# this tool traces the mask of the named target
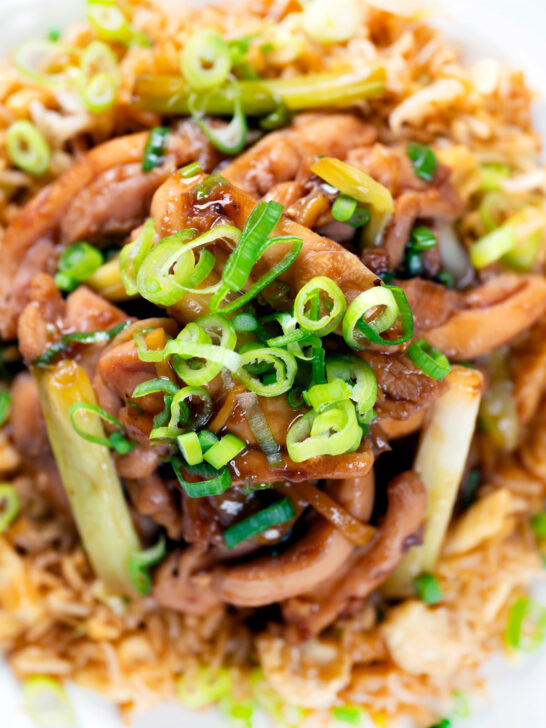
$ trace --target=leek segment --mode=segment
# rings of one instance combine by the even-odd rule
[[[383,589],[390,596],[404,596],[410,593],[413,580],[422,572],[433,572],[447,531],[459,485],[462,477],[474,431],[483,388],[483,376],[479,371],[461,366],[453,366],[445,380],[449,387],[448,391],[433,403],[428,422],[423,429],[413,469],[421,476],[427,492],[427,509],[423,545],[412,547],[385,583]]]
[[[71,505],[83,545],[96,574],[108,592],[130,596],[136,595],[128,570],[129,558],[141,549],[112,459],[107,448],[84,440],[75,431],[70,421],[69,410],[73,404],[84,401],[96,405],[96,398],[87,374],[77,363],[71,360],[64,360],[49,369],[34,368],[33,373],[38,385],[40,400],[44,414],[48,435],[65,490]],[[106,437],[100,419],[89,412],[80,411],[78,417],[82,429],[98,437]]]
[[[392,196],[388,189],[362,171],[333,157],[323,157],[315,162],[311,167],[312,171],[342,193],[355,199],[359,202],[369,206],[371,213],[369,221],[364,228],[364,240],[367,245],[378,245],[381,241],[384,232],[394,210],[394,204]]]

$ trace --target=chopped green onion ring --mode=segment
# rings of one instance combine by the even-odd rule
[[[0,426],[4,425],[9,416],[11,404],[11,396],[8,390],[0,390]]]
[[[539,647],[546,638],[546,606],[537,603],[526,597],[517,598],[510,608],[504,636],[506,644],[512,649],[524,651],[531,651]]]
[[[72,404],[69,410],[69,416],[72,426],[78,435],[89,442],[115,450],[119,454],[123,455],[132,451],[136,445],[135,441],[126,439],[121,433],[115,432],[106,437],[93,435],[82,430],[77,423],[75,417],[78,411],[88,411],[93,413],[110,424],[122,430],[122,424],[118,419],[95,404],[81,401]]]
[[[531,528],[535,536],[540,539],[546,539],[546,511],[542,511],[533,515],[530,522]]]
[[[411,344],[406,353],[409,358],[426,374],[430,377],[436,380],[441,380],[448,374],[451,368],[449,361],[445,355],[439,350],[431,345],[424,339],[420,339]]]
[[[410,142],[407,146],[407,155],[412,163],[416,175],[427,181],[431,181],[434,177],[438,163],[435,153],[429,146],[414,142]]]
[[[377,382],[373,370],[367,362],[355,356],[333,355],[326,360],[326,372],[328,383],[340,379],[344,381],[352,390],[352,399],[356,401],[358,413],[362,415],[370,411],[376,402],[377,394]]]
[[[40,675],[36,675],[24,680],[23,687],[24,707],[34,724],[40,728],[73,728],[76,721],[75,713],[71,703],[62,685],[51,677]]]
[[[231,693],[232,685],[232,679],[229,670],[223,666],[216,670],[207,665],[199,666],[196,675],[189,671],[180,676],[177,683],[177,691],[179,699],[185,707],[192,709],[199,709],[215,703],[224,696]]]
[[[153,246],[155,233],[155,224],[153,218],[148,218],[144,224],[138,237],[134,241],[123,246],[119,256],[119,268],[123,284],[128,295],[136,295],[138,291],[136,282],[137,274],[143,261]]]
[[[347,307],[343,292],[336,283],[326,276],[320,276],[312,279],[300,289],[295,299],[294,308],[294,315],[300,326],[320,336],[324,336],[336,329],[340,323]],[[331,306],[331,310],[314,321],[306,312],[306,306],[313,297],[318,297],[318,303],[320,312],[320,294],[324,293]]]
[[[351,388],[341,379],[336,379],[327,383],[315,385],[303,393],[304,401],[317,412],[321,412],[328,406],[337,402],[351,399],[353,393]]]
[[[232,64],[231,56],[228,45],[220,35],[208,30],[202,30],[194,33],[187,42],[181,54],[181,64],[182,72],[190,86],[196,89],[210,89],[222,85],[227,78]]]
[[[219,495],[223,493],[231,487],[232,483],[232,479],[227,467],[222,468],[219,472],[207,463],[202,463],[197,466],[183,466],[178,458],[174,457],[171,462],[173,469],[180,484],[187,496],[191,498],[198,498]],[[190,482],[185,480],[182,476],[181,471],[181,467],[190,472],[195,472],[199,467],[199,474],[203,473],[212,476],[211,479],[198,482]],[[207,465],[207,469],[202,467]]]
[[[203,459],[218,470],[225,466],[245,449],[245,444],[238,438],[234,435],[229,433],[225,435],[217,442],[209,448],[203,456]]]
[[[269,507],[250,516],[242,521],[231,526],[224,531],[223,536],[224,542],[227,548],[231,549],[244,541],[254,538],[268,530],[271,527],[285,523],[295,516],[294,508],[289,498],[283,498],[283,499]]]
[[[146,172],[150,171],[164,162],[165,158],[165,153],[168,145],[169,129],[165,127],[155,127],[150,130],[144,150],[142,165],[142,170]]]
[[[362,435],[362,431],[359,425],[353,403],[346,401],[340,401],[325,407],[321,413],[310,412],[294,422],[288,431],[286,439],[287,450],[290,458],[295,462],[302,462],[311,458],[323,455],[338,455],[351,451],[360,445]]]
[[[16,518],[20,511],[20,501],[17,493],[12,485],[5,483],[0,483],[0,534],[7,530],[7,529]]]
[[[203,453],[197,432],[187,432],[177,437],[177,443],[180,451],[188,465],[192,466],[203,462]]]
[[[180,388],[172,381],[166,378],[156,378],[145,381],[137,385],[131,394],[131,398],[138,398],[150,394],[160,392],[167,393],[173,396],[177,394]]]
[[[214,147],[224,154],[233,155],[238,154],[244,147],[246,143],[248,135],[248,124],[242,106],[240,99],[236,99],[234,103],[234,114],[228,125],[216,127],[212,126],[205,121],[202,114],[194,111],[192,114],[194,120]]]
[[[138,593],[142,595],[146,595],[150,593],[152,588],[152,581],[148,571],[149,568],[159,563],[164,559],[167,552],[165,539],[162,535],[158,542],[153,546],[145,550],[132,554],[129,560],[128,570],[131,581]]]
[[[86,280],[103,264],[104,256],[98,249],[86,242],[80,241],[65,248],[60,257],[58,263],[58,273],[55,278],[57,285],[60,290],[71,291],[77,286],[77,284]]]
[[[36,366],[43,366],[51,364],[59,354],[68,348],[74,343],[88,344],[106,342],[110,341],[130,325],[130,321],[125,321],[109,329],[90,332],[75,332],[71,334],[65,334],[59,340],[55,342],[39,357],[32,363]]]
[[[290,352],[277,348],[256,348],[241,354],[241,365],[235,375],[246,387],[250,391],[265,397],[274,397],[289,391],[293,384],[298,369],[295,357]],[[263,383],[257,376],[251,374],[246,368],[250,365],[264,363],[273,368],[275,376],[274,382],[267,384]]]
[[[11,124],[6,133],[5,141],[7,153],[11,161],[20,169],[34,176],[42,176],[49,169],[51,158],[51,152],[46,140],[42,133],[32,122],[25,120],[19,120]]]
[[[69,80],[70,76],[75,70],[73,66],[66,67],[66,62],[59,63],[68,56],[77,56],[81,53],[81,49],[63,44],[44,40],[30,40],[18,46],[15,50],[13,58],[14,64],[18,71],[42,86],[49,86],[64,83]],[[66,70],[49,72],[49,68],[53,68],[63,66]]]
[[[420,575],[413,580],[413,585],[418,596],[426,605],[434,605],[443,601],[443,595],[441,587],[437,578],[433,574],[425,573]]]
[[[355,298],[348,308],[343,321],[343,336],[348,345],[356,349],[363,349],[365,342],[361,337],[357,337],[357,329],[371,342],[391,346],[400,344],[411,338],[413,334],[413,317],[403,289],[393,286],[381,286],[368,289]],[[393,326],[399,316],[402,326],[402,335],[394,340],[383,339],[380,334]],[[383,309],[369,324],[362,319],[365,313],[377,307],[383,307]]]

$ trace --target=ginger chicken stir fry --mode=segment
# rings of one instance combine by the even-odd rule
[[[427,98],[445,105],[464,94],[462,81],[442,79],[395,103],[393,33],[410,22],[376,9],[366,16],[378,62],[343,71],[303,60],[285,76],[257,56],[280,52],[277,38],[267,52],[249,35],[236,42],[218,31],[200,28],[184,40],[179,72],[144,73],[137,59],[150,47],[116,5],[89,2],[88,19],[98,36],[85,50],[81,68],[116,66],[125,52],[137,71],[123,112],[132,123],[78,148],[69,167],[20,204],[3,233],[0,275],[0,324],[7,382],[1,393],[0,467],[8,482],[0,487],[0,632],[21,675],[40,612],[31,612],[33,578],[21,578],[19,598],[5,597],[34,547],[28,524],[58,521],[67,551],[81,548],[79,565],[65,578],[98,589],[108,609],[145,610],[129,624],[148,632],[148,617],[181,629],[198,631],[219,671],[213,679],[197,658],[180,690],[194,708],[219,700],[236,671],[261,664],[262,702],[296,710],[295,726],[324,708],[352,720],[366,701],[378,713],[400,713],[383,694],[388,682],[410,680],[408,691],[445,693],[438,680],[480,663],[469,643],[474,632],[492,644],[493,627],[479,627],[475,606],[486,593],[491,626],[508,615],[507,639],[512,648],[544,631],[544,614],[522,592],[537,567],[532,534],[544,540],[546,347],[546,278],[544,274],[545,203],[534,187],[511,194],[527,178],[482,150],[475,154],[428,127]],[[30,122],[17,150],[11,138],[11,159],[30,175],[49,148],[43,134]],[[344,44],[351,32],[333,22],[329,32],[342,36],[321,41],[312,7],[329,4],[314,0],[281,20],[300,15],[313,43]],[[80,90],[89,113],[107,114],[101,100],[117,77],[109,70]],[[503,559],[506,573],[497,584],[492,573],[471,587],[465,580],[477,565]],[[37,78],[60,73],[62,51],[44,43],[33,52],[53,55]],[[119,21],[124,36],[105,38],[106,18]],[[20,73],[36,62],[24,48],[16,56]],[[422,705],[408,710],[423,726],[430,716]],[[85,602],[86,626],[76,627],[80,638],[94,628]]]

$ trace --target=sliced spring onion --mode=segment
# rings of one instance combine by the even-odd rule
[[[169,132],[169,128],[159,126],[151,129],[144,149],[142,164],[142,170],[146,172],[151,170],[160,165],[164,162],[168,142]]]
[[[312,357],[311,361],[312,369],[312,381],[313,385],[322,384],[326,382],[325,369],[325,350],[320,346],[312,346]]]
[[[413,580],[413,585],[418,596],[422,601],[428,605],[434,605],[440,603],[443,599],[443,593],[437,578],[433,574],[425,573],[420,575]]]
[[[228,240],[237,244],[242,233],[234,226],[219,225],[196,237],[194,230],[189,229],[178,232],[165,238],[148,252],[140,264],[137,274],[136,285],[141,296],[158,305],[170,306],[185,296],[191,288],[187,284],[195,283],[196,266],[193,250],[203,247],[222,239]],[[208,293],[216,291],[219,286],[215,285],[199,289],[200,293]],[[208,265],[200,261],[201,265]]]
[[[260,119],[259,123],[261,128],[267,131],[278,129],[287,126],[291,123],[292,116],[291,113],[285,105],[280,101],[278,107]]]
[[[317,412],[321,412],[328,406],[337,402],[350,399],[353,393],[350,387],[341,379],[336,379],[327,383],[315,385],[303,393],[304,401]]]
[[[485,267],[498,260],[511,251],[516,246],[517,242],[516,231],[512,226],[505,224],[478,240],[472,247],[470,251],[470,258],[472,263],[475,268],[480,269]]]
[[[125,16],[115,3],[105,2],[98,0],[95,2],[87,2],[86,7],[86,18],[101,39],[112,41],[117,41],[127,45],[133,40],[142,45],[149,45],[149,40],[143,33],[133,30],[129,25]]]
[[[435,280],[439,283],[450,289],[454,287],[455,283],[455,279],[452,273],[447,270],[443,269],[444,270],[440,270],[436,276]]]
[[[246,115],[260,116],[275,111],[281,100],[289,111],[332,106],[346,106],[355,101],[379,96],[383,92],[386,76],[385,69],[380,67],[373,69],[361,67],[344,72],[331,72],[301,75],[288,78],[249,80],[238,81],[222,87],[195,91],[189,83],[180,77],[149,75],[137,77],[134,104],[138,108],[169,114],[191,114],[190,105],[196,106],[205,113],[215,115],[233,115],[235,98],[240,98]]]
[[[144,224],[141,232],[137,238],[132,242],[125,245],[120,252],[119,261],[119,268],[122,281],[126,291],[129,296],[135,295],[139,292],[136,283],[136,278],[141,265],[143,261],[151,249],[153,245],[155,233],[155,224],[153,218],[148,218]]]
[[[50,41],[40,40],[32,40],[19,45],[14,53],[13,59],[17,70],[40,85],[48,86],[66,82],[75,70],[73,66],[67,66],[67,58],[76,57],[81,53],[80,49]]]
[[[300,326],[320,336],[324,336],[336,329],[341,322],[347,306],[343,292],[336,283],[326,276],[320,276],[312,279],[299,290],[294,303],[294,315]],[[312,318],[312,311],[308,311],[308,305],[314,301],[317,303],[317,316]],[[321,301],[321,293],[324,294],[325,302],[322,307],[327,311],[320,317]]]
[[[253,728],[254,722],[255,706],[252,701],[239,701],[235,700],[232,694],[228,694],[221,699],[218,706],[225,723],[233,728]]]
[[[187,325],[174,341],[168,343],[164,350],[167,355],[174,354],[172,361],[175,371],[186,383],[195,386],[201,386],[209,382],[220,373],[222,367],[226,367],[232,371],[236,371],[240,367],[241,356],[233,350],[236,344],[237,336],[232,324],[226,319],[217,315],[210,315],[199,319]],[[203,366],[198,364],[197,359],[205,359]],[[212,344],[213,337],[217,340],[219,344]]]
[[[312,171],[342,193],[349,196],[370,207],[370,218],[365,228],[364,237],[367,244],[372,245],[379,244],[394,209],[393,199],[389,190],[361,170],[332,157],[323,157],[315,162],[311,167]]]
[[[6,390],[0,390],[0,426],[4,425],[9,415],[11,404],[11,397],[10,393]]]
[[[179,173],[182,178],[187,179],[202,173],[203,171],[200,163],[197,161],[187,165],[180,169]]]
[[[104,420],[110,424],[121,429],[122,425],[118,419],[101,408],[97,405],[87,402],[77,402],[72,404],[69,410],[69,418],[74,429],[78,435],[89,442],[107,447],[114,450],[119,454],[123,455],[132,451],[136,445],[135,441],[127,439],[119,432],[115,432],[106,437],[99,436],[86,432],[80,428],[76,420],[76,414],[83,410],[96,414],[100,419]]]
[[[406,353],[409,358],[426,374],[430,377],[436,380],[441,380],[448,374],[451,368],[449,361],[445,355],[439,350],[431,345],[424,339],[420,339],[411,344]]]
[[[173,396],[177,394],[180,388],[170,380],[166,378],[156,378],[145,381],[137,385],[131,394],[131,398],[138,398],[150,394],[160,392],[166,393]]]
[[[198,434],[198,438],[203,454],[214,445],[219,439],[217,435],[209,430],[201,430]]]
[[[242,521],[231,526],[224,531],[223,536],[224,543],[228,549],[232,549],[240,543],[253,538],[263,533],[273,526],[287,522],[295,516],[295,512],[291,501],[287,497],[263,510],[250,516]]]
[[[12,485],[5,483],[0,483],[0,534],[6,530],[16,518],[20,511],[20,501],[16,491],[15,490]]]
[[[177,437],[177,443],[180,451],[188,465],[192,466],[203,462],[203,453],[198,435],[194,432],[188,432]]]
[[[460,690],[454,690],[452,695],[454,703],[453,713],[456,717],[465,719],[470,717],[471,713],[470,705],[468,697]]]
[[[274,397],[289,391],[293,384],[297,371],[297,363],[295,358],[290,352],[277,348],[258,348],[246,352],[241,355],[241,365],[235,376],[246,386],[248,390],[264,397]],[[266,384],[257,376],[250,373],[246,367],[255,364],[266,364],[274,370],[275,380]]]
[[[359,357],[337,355],[328,357],[326,361],[326,373],[328,382],[343,380],[351,389],[351,397],[357,404],[357,412],[362,415],[372,410],[377,398],[377,383],[375,375],[369,364]]]
[[[86,344],[106,342],[110,341],[122,331],[130,325],[130,321],[125,321],[107,330],[102,330],[91,332],[75,332],[71,334],[65,334],[59,340],[55,342],[39,357],[32,363],[36,366],[43,366],[51,364],[59,354],[67,349],[74,343]]]
[[[51,41],[52,42],[57,42],[60,38],[62,34],[62,31],[57,28],[52,28],[47,32],[46,36],[47,40]]]
[[[501,225],[505,220],[522,209],[524,205],[522,200],[499,191],[500,192],[489,192],[484,195],[479,207],[480,219],[487,232],[491,232]]]
[[[520,597],[512,604],[510,608],[504,636],[507,646],[516,650],[531,651],[539,647],[546,637],[546,607],[525,597]]]
[[[52,678],[40,675],[36,675],[25,680],[23,684],[24,707],[34,724],[40,728],[73,728],[76,723],[76,716],[71,703],[64,689],[60,683]]]
[[[229,47],[224,39],[216,33],[208,30],[203,30],[195,33],[188,40],[181,54],[181,67],[183,75],[192,88],[199,89],[210,89],[222,85],[228,76],[232,63]]]
[[[348,706],[334,706],[331,710],[333,718],[337,721],[347,723],[351,725],[360,726],[364,717],[364,712],[362,708],[358,706]]]
[[[234,103],[234,113],[230,122],[225,126],[214,127],[209,125],[203,118],[202,114],[193,112],[192,115],[196,123],[215,148],[225,154],[232,155],[238,154],[244,147],[246,143],[248,134],[248,125],[240,99],[236,99]]]
[[[287,450],[290,457],[294,462],[301,462],[322,455],[339,455],[350,451],[359,446],[362,438],[362,431],[358,423],[354,405],[346,400],[326,406],[321,413],[309,412],[292,424],[288,431],[286,439]]]
[[[430,728],[451,728],[452,724],[450,719],[446,718],[442,718],[439,722],[434,724],[435,725],[430,726]]]
[[[222,468],[219,472],[211,466],[206,463],[202,463],[196,466],[183,466],[178,458],[173,458],[171,462],[174,471],[181,486],[188,497],[193,498],[197,498],[220,495],[232,486],[232,479],[227,467]],[[188,482],[182,477],[181,468],[182,467],[189,472],[202,476],[209,476],[210,479],[197,482]]]
[[[150,433],[150,438],[166,437],[173,438],[185,433],[180,428],[181,419],[186,411],[187,406],[186,401],[191,399],[200,400],[201,404],[201,411],[195,414],[192,424],[192,429],[198,429],[206,424],[212,415],[213,411],[213,406],[211,397],[207,390],[199,387],[184,387],[174,395],[171,406],[171,417],[166,428],[162,428],[162,431],[154,430]]]
[[[533,515],[530,522],[531,527],[534,534],[537,538],[542,539],[546,539],[546,510],[541,512]]]
[[[250,429],[267,460],[270,467],[273,468],[282,466],[283,460],[281,454],[281,449],[273,434],[268,422],[260,405],[259,399],[255,393],[249,392],[239,395],[238,401],[243,410],[246,419]]]
[[[162,535],[158,542],[153,546],[147,549],[132,554],[128,565],[129,575],[134,587],[139,594],[144,595],[149,594],[152,588],[152,581],[148,571],[149,568],[159,563],[164,559],[167,552],[165,539]]]
[[[200,666],[196,673],[190,672],[180,676],[177,682],[177,691],[179,699],[185,707],[192,709],[199,709],[216,703],[220,698],[231,693],[232,685],[232,679],[229,670],[223,667],[215,670],[208,666]]]
[[[414,251],[421,252],[433,248],[437,245],[437,238],[429,227],[425,226],[418,226],[413,229],[410,238],[410,246]]]
[[[410,142],[407,146],[406,153],[412,164],[416,175],[427,181],[431,181],[434,177],[438,162],[435,154],[431,147],[415,142]]]
[[[118,81],[118,65],[116,57],[108,45],[100,41],[95,41],[88,45],[83,53],[80,68],[80,92],[83,100],[88,109],[94,113],[100,113],[111,107],[115,100]]]
[[[345,0],[342,7],[334,0],[311,0],[304,5],[301,19],[304,30],[315,41],[322,44],[338,43],[346,41],[354,37],[359,31],[363,18],[363,10],[358,0]]]
[[[407,341],[413,334],[413,317],[403,290],[394,286],[382,286],[368,289],[355,298],[348,308],[343,321],[343,336],[348,345],[356,349],[362,349],[366,341],[361,337],[357,335],[357,328],[369,341],[386,345],[396,345]],[[399,315],[403,331],[401,336],[393,340],[383,339],[380,334],[393,326],[397,320]],[[368,323],[363,319],[368,313],[377,308],[382,309],[378,315]]]
[[[102,264],[104,259],[102,253],[96,248],[86,242],[82,241],[73,244],[65,248],[58,261],[58,272],[55,277],[55,281],[59,289],[65,291],[72,291],[79,283],[84,281],[92,275]]]
[[[509,178],[511,173],[510,167],[506,164],[495,162],[481,164],[479,169],[481,178],[480,191],[489,192],[501,190],[503,185],[503,181]]]
[[[217,470],[219,470],[226,465],[245,449],[245,444],[233,434],[227,434],[208,449],[203,455],[203,459],[211,465]]]
[[[11,161],[22,170],[34,176],[41,176],[49,169],[51,158],[51,152],[46,140],[42,133],[32,122],[25,120],[20,120],[11,124],[6,133],[5,141],[7,153]]]
[[[341,194],[335,200],[331,210],[331,214],[333,218],[341,222],[348,222],[356,210],[358,203],[356,199],[347,195]]]
[[[246,313],[236,314],[232,320],[232,324],[237,332],[250,332],[255,331],[258,327],[258,322],[256,318],[253,314]]]

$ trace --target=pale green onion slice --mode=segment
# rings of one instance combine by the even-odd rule
[[[516,245],[517,241],[515,229],[510,226],[504,225],[478,240],[472,247],[470,251],[470,258],[474,268],[481,269],[497,261],[512,250]]]
[[[203,460],[203,454],[200,442],[197,433],[193,432],[187,432],[177,437],[177,443],[181,453],[189,466],[200,464]]]
[[[11,403],[11,396],[8,390],[0,390],[0,426],[4,425],[7,420],[10,413]]]
[[[136,295],[138,292],[136,281],[137,274],[143,261],[151,249],[153,245],[155,233],[155,224],[153,218],[148,218],[144,224],[141,232],[135,241],[125,245],[120,252],[119,261],[119,268],[123,284],[128,295]]]
[[[49,169],[51,158],[51,151],[44,136],[32,122],[25,120],[20,120],[13,123],[8,129],[5,140],[7,153],[11,161],[18,167],[24,171],[35,176],[41,176]]]
[[[136,447],[136,442],[125,438],[124,435],[117,431],[112,433],[106,437],[99,436],[85,431],[80,428],[76,419],[76,414],[81,411],[87,411],[97,415],[101,419],[113,426],[122,429],[122,424],[118,419],[98,406],[92,403],[80,401],[71,405],[68,413],[73,428],[78,435],[87,441],[96,444],[115,450],[119,455],[124,455],[132,451]]]
[[[89,278],[102,264],[104,260],[102,253],[96,248],[84,241],[80,241],[65,248],[58,261],[58,272],[55,277],[55,281],[60,290],[71,291],[76,287],[78,283],[82,282]]]
[[[241,354],[241,364],[235,375],[245,386],[248,390],[265,397],[274,397],[289,391],[293,384],[297,371],[297,363],[295,357],[286,350],[275,348],[256,348]],[[245,368],[256,364],[265,364],[272,368],[275,376],[274,383],[264,383],[257,375],[253,375]]]
[[[80,93],[87,108],[94,113],[100,113],[111,107],[114,103],[117,91],[118,75],[118,65],[116,57],[108,45],[99,41],[95,41],[86,48],[82,56],[80,71]]]
[[[69,65],[67,69],[67,59],[77,56],[81,53],[80,49],[50,41],[40,40],[32,40],[19,45],[14,53],[13,60],[17,70],[39,84],[46,86],[50,85],[63,84],[70,80],[71,76],[76,73],[75,67]],[[61,67],[65,70],[55,70]]]
[[[488,192],[497,191],[502,189],[504,180],[509,179],[511,171],[509,166],[502,163],[490,162],[481,164],[479,169],[481,180],[480,191]]]
[[[245,449],[245,444],[233,434],[227,434],[216,443],[209,448],[202,458],[216,469],[219,470],[226,465]]]
[[[510,608],[504,637],[508,647],[516,650],[531,651],[539,647],[546,638],[546,606],[537,603],[526,597],[521,597],[514,602]]]
[[[119,41],[123,43],[129,43],[133,35],[132,31],[122,11],[115,4],[96,1],[98,2],[87,2],[86,9],[86,16],[88,21],[100,37],[105,40],[115,41]]]
[[[215,148],[225,154],[234,155],[240,152],[244,147],[246,143],[248,134],[248,126],[247,122],[240,99],[235,99],[234,104],[234,112],[231,121],[225,126],[214,127],[209,125],[203,118],[202,114],[192,112],[192,116],[199,127]]]
[[[208,89],[222,85],[227,78],[232,64],[231,55],[227,43],[218,34],[208,30],[203,30],[195,32],[188,40],[181,54],[181,64],[182,72],[190,85],[197,89]]]
[[[174,396],[179,391],[179,387],[172,381],[166,378],[156,378],[143,382],[136,386],[131,395],[131,398],[137,398],[158,392],[170,394]]]
[[[237,228],[227,225],[220,225],[195,238],[194,230],[184,230],[165,238],[150,250],[140,265],[137,275],[136,283],[138,291],[142,297],[157,305],[170,306],[183,298],[190,289],[186,284],[187,280],[193,275],[195,267],[195,258],[192,251],[196,248],[204,246],[222,239],[229,240],[236,244],[241,234]],[[215,292],[218,288],[218,284],[199,289],[200,293]]]
[[[357,335],[357,324],[367,313],[377,309],[379,314],[367,324],[378,334],[384,332],[396,323],[399,313],[395,298],[391,290],[386,286],[381,286],[368,289],[355,298],[349,306],[343,321],[343,335],[348,345],[356,349],[361,348],[363,344],[362,337]]]
[[[257,395],[252,392],[246,392],[238,396],[238,401],[243,411],[249,427],[259,446],[266,457],[268,463],[271,468],[282,467],[283,461],[280,445],[276,440],[263,411]]]
[[[33,723],[40,728],[74,728],[76,719],[73,707],[65,691],[59,682],[47,676],[36,675],[25,680],[23,684],[24,706]]]
[[[12,485],[5,483],[0,483],[0,534],[6,530],[16,518],[20,511],[20,501],[16,491],[15,490]]]
[[[326,361],[326,374],[329,382],[341,379],[352,389],[352,399],[356,400],[358,413],[362,415],[370,411],[374,406],[377,396],[377,382],[373,371],[369,364],[358,357],[337,355],[328,357]]]
[[[179,699],[185,707],[192,709],[199,709],[215,703],[222,697],[231,693],[232,685],[231,674],[227,668],[212,669],[208,666],[200,666],[197,671],[189,671],[179,677],[177,684],[177,690]]]
[[[254,538],[274,526],[287,522],[295,516],[294,508],[291,502],[288,498],[283,498],[282,500],[266,508],[231,526],[224,531],[223,536],[224,542],[229,550],[246,540]]]
[[[347,401],[341,401],[326,407],[320,414],[309,412],[292,424],[287,434],[286,441],[287,450],[290,458],[295,462],[302,462],[311,458],[324,455],[336,456],[354,450],[361,442],[362,432],[357,419],[354,405]]]
[[[343,292],[336,283],[326,276],[320,276],[312,279],[300,289],[295,299],[294,308],[294,315],[300,326],[320,336],[324,336],[335,330],[340,323],[346,310],[346,302]],[[316,317],[311,317],[308,307],[313,298],[318,302],[317,313]],[[327,312],[320,316],[321,304],[321,293],[326,300],[322,306]]]
[[[302,23],[305,32],[314,40],[322,44],[340,43],[353,38],[359,31],[363,18],[363,9],[358,0],[345,0],[341,6],[337,0],[311,0],[303,6]]]
[[[411,344],[407,351],[407,356],[426,374],[430,377],[436,380],[441,380],[448,374],[451,368],[449,361],[445,355],[439,350],[431,345],[424,339],[420,339]]]
[[[319,384],[315,385],[305,392],[303,394],[304,399],[308,405],[312,407],[316,412],[320,412],[330,405],[340,401],[351,399],[353,393],[350,387],[341,379],[336,379],[327,383]]]
[[[370,206],[371,216],[364,230],[365,241],[370,245],[379,244],[394,209],[393,197],[388,189],[361,170],[332,157],[324,157],[317,160],[311,167],[312,171],[342,193]]]
[[[162,535],[158,542],[153,546],[145,550],[137,552],[131,555],[128,566],[129,575],[133,585],[138,593],[144,595],[149,594],[152,588],[152,581],[148,571],[149,568],[161,562],[164,558],[166,554],[166,546],[165,539]]]
[[[215,345],[226,351],[234,351],[237,341],[237,335],[232,323],[220,315],[210,315],[197,319],[193,324],[188,324],[177,338],[179,342],[189,339],[199,344]],[[173,367],[182,380],[193,386],[201,386],[208,383],[220,373],[223,365],[208,359],[202,366],[197,366],[195,361],[186,361],[180,357],[175,355],[172,360]]]
[[[186,411],[187,405],[187,400],[201,401],[201,411],[195,413],[191,427],[192,430],[197,430],[204,426],[213,414],[213,403],[210,395],[205,389],[198,387],[184,387],[173,397],[171,408],[171,417],[166,428],[161,428],[161,431],[151,431],[150,438],[157,438],[161,437],[174,438],[185,432],[180,426],[183,411]],[[189,423],[185,422],[185,426],[189,426]]]
[[[187,496],[191,498],[199,498],[220,495],[232,486],[232,479],[228,467],[223,467],[219,472],[205,461],[195,466],[182,465],[180,460],[175,457],[171,462],[173,469],[180,484]],[[193,474],[202,477],[209,477],[209,479],[197,482],[190,482],[185,480],[182,476],[181,471],[181,467]]]

